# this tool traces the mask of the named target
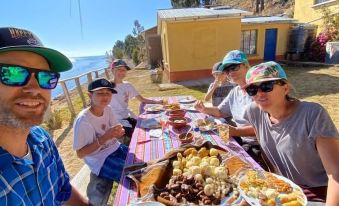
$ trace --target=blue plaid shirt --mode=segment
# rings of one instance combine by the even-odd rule
[[[65,171],[65,169],[56,147],[48,133],[40,127],[33,127],[31,130],[27,140],[29,146],[32,154],[32,160],[15,157],[0,147],[0,205],[3,206],[8,205],[13,206],[22,205],[26,206],[51,205],[60,205],[69,199],[71,194],[71,187],[68,174]]]

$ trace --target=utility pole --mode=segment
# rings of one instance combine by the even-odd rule
[[[264,9],[264,0],[255,0],[256,2],[256,9],[255,13],[258,13],[263,11]]]

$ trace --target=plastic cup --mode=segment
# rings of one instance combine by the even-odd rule
[[[219,137],[221,138],[221,142],[223,145],[227,145],[229,141],[229,126],[226,124],[221,124],[223,125],[219,125],[218,128]]]
[[[163,99],[162,97],[163,105],[168,105],[168,98],[164,97]]]

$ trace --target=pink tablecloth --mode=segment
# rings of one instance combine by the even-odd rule
[[[147,162],[150,160],[158,159],[173,148],[178,148],[180,144],[176,137],[176,131],[173,131],[171,127],[168,128],[164,134],[164,138],[160,139],[150,138],[149,131],[148,129],[139,128],[142,121],[148,118],[154,118],[166,115],[163,113],[145,113],[143,109],[144,104],[140,106],[140,114],[138,118],[138,122],[131,141],[129,148],[129,153],[126,160],[126,166],[131,165],[136,163]],[[129,179],[123,176],[118,187],[115,198],[114,205],[118,206],[131,204],[131,202],[135,202],[137,198],[136,188],[133,182]],[[202,136],[207,140],[213,143],[225,148],[230,151],[244,158],[250,162],[254,168],[261,168],[236,142],[236,141],[231,138],[229,145],[225,146],[220,143],[220,139],[215,132],[201,132]],[[190,121],[189,124],[193,124],[194,119],[203,118],[205,117],[205,115],[196,111],[187,111],[186,116]],[[184,96],[177,96],[173,97],[169,97],[169,103],[173,102],[177,102]]]

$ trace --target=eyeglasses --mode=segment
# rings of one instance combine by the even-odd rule
[[[32,73],[36,74],[34,75],[41,89],[54,89],[56,86],[58,82],[60,75],[59,73],[55,72],[48,71],[31,68],[17,65],[14,65],[0,64],[0,79],[1,83],[7,86],[11,86],[18,87],[26,85],[29,81]]]
[[[259,85],[257,85],[253,84],[249,86],[245,89],[248,95],[251,96],[255,96],[257,93],[259,89],[263,92],[267,93],[272,91],[275,84],[282,85],[287,84],[283,81],[279,80],[272,80],[274,81],[270,81],[264,82]]]
[[[240,68],[240,64],[233,64],[231,65],[227,67],[226,67],[224,71],[227,73],[230,73],[231,71],[234,72],[239,70]]]

